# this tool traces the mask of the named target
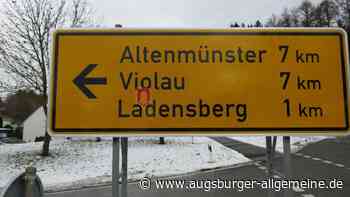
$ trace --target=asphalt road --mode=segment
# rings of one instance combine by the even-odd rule
[[[305,189],[293,187],[293,195],[297,197],[346,197],[350,196],[350,137],[346,138],[327,140],[314,144],[310,145],[301,151],[292,155],[291,159],[292,169],[292,180],[325,180],[327,184],[336,178],[338,182],[342,181],[342,189]],[[241,192],[236,189],[214,190],[205,193],[203,189],[191,190],[181,189],[167,190],[155,189],[154,182],[150,190],[142,190],[137,183],[130,183],[128,186],[128,196],[131,197],[172,197],[179,196],[184,197],[188,196],[195,197],[230,197],[234,196],[241,197],[261,197],[268,196],[267,190],[256,187],[253,189],[247,189]],[[230,180],[234,179],[238,180],[266,180],[266,169],[264,161],[257,161],[245,166],[228,169],[222,169],[194,174],[176,178],[183,180]],[[104,197],[108,197],[112,196],[111,186],[88,188],[80,190],[51,193],[44,194],[47,197],[94,197],[99,196]],[[273,163],[275,180],[280,180],[284,177],[283,168],[283,158],[279,157],[274,159]],[[274,197],[278,197],[283,196],[283,192],[274,192]]]
[[[325,180],[329,181],[336,179],[343,182],[343,189],[306,189],[304,193],[310,193],[317,197],[346,197],[350,196],[350,136],[341,138],[327,139],[317,143],[308,145],[307,147],[297,153],[292,155],[293,178],[298,180],[308,178],[315,180]],[[279,172],[283,172],[282,158],[279,158],[274,161],[274,165]]]

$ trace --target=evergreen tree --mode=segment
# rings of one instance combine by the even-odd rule
[[[262,27],[262,24],[258,19],[255,24],[255,27]]]

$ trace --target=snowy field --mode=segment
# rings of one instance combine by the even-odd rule
[[[296,152],[309,143],[311,143],[319,141],[330,137],[318,136],[311,136],[309,137],[291,137],[291,152]],[[258,137],[229,137],[231,138],[240,141],[266,148],[266,137],[264,136],[260,136]],[[279,136],[277,138],[276,151],[281,152],[283,152],[283,137]]]
[[[50,146],[51,156],[43,158],[39,156],[41,149],[42,143],[33,143],[0,145],[0,188],[5,186],[8,180],[15,175],[23,171],[25,166],[32,165],[38,169],[38,174],[43,182],[45,189],[55,190],[68,187],[79,187],[79,185],[102,183],[111,181],[112,165],[112,141],[104,139],[103,141],[97,142],[86,140],[76,140],[72,141],[66,140],[58,140],[52,141]],[[208,138],[202,137],[166,137],[166,145],[157,145],[159,138],[154,137],[146,138],[129,138],[129,148],[128,173],[129,179],[137,179],[146,176],[162,176],[178,174],[195,171],[202,169],[212,168],[231,165],[249,161],[246,157],[237,152],[227,148],[216,142]],[[211,157],[208,149],[209,143],[213,148],[213,154]]]

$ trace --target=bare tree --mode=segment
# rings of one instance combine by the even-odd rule
[[[313,5],[309,0],[304,0],[298,8],[301,19],[301,25],[305,27],[311,27],[313,24],[313,15],[315,7]]]
[[[318,5],[314,10],[314,15],[313,13],[314,21],[314,26],[317,27],[322,27],[326,26],[326,23],[322,9],[320,5]]]
[[[281,15],[280,19],[278,21],[278,26],[281,27],[291,27],[292,25],[292,19],[291,14],[289,10],[290,9],[285,8]]]
[[[324,22],[324,24],[322,25],[329,27],[333,24],[331,23],[335,23],[336,16],[338,15],[338,8],[335,2],[331,0],[323,0],[319,5],[318,7],[320,11],[321,18]]]
[[[266,24],[264,25],[267,27],[277,27],[278,25],[278,16],[274,14],[272,14],[267,20]]]
[[[290,10],[290,14],[291,26],[294,27],[299,27],[300,25],[300,17],[299,12],[297,8],[293,8]]]
[[[339,10],[339,16],[340,16],[337,22],[338,24],[338,26],[340,26],[344,28],[349,32],[350,30],[350,0],[336,0],[336,3]]]
[[[70,1],[64,0],[5,0],[3,14],[4,19],[0,23],[0,65],[8,75],[7,81],[2,80],[0,84],[1,91],[15,91],[19,89],[31,89],[43,96],[45,103],[44,108],[45,114],[47,114],[48,82],[50,59],[49,50],[51,38],[50,34],[53,29],[60,27],[80,27],[91,22],[91,10],[85,0],[74,0]],[[43,145],[42,155],[47,156],[49,152],[50,135],[46,132]]]

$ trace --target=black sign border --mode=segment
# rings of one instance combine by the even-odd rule
[[[308,132],[330,134],[333,132],[319,132],[322,131],[347,131],[349,128],[348,105],[348,96],[346,78],[345,58],[346,54],[344,52],[344,39],[342,33],[337,31],[331,32],[294,32],[280,31],[282,32],[273,31],[269,32],[256,30],[255,32],[235,32],[225,31],[221,32],[209,31],[208,32],[202,31],[182,31],[178,32],[164,31],[147,31],[143,32],[139,31],[134,31],[130,32],[124,31],[106,31],[108,32],[100,31],[70,31],[64,32],[58,31],[55,35],[54,56],[53,81],[53,93],[52,91],[53,96],[51,106],[52,110],[50,127],[53,132],[57,134],[77,134],[81,133],[94,134],[97,132],[112,134],[131,132],[135,132],[147,134],[150,131],[162,133],[177,132],[175,134],[188,134],[188,130],[196,134],[215,134],[211,131],[220,131],[221,133],[234,134],[240,134],[240,132],[245,131],[249,134],[253,133],[262,134],[275,131],[288,131],[295,134]],[[345,127],[276,127],[270,128],[266,127],[256,128],[252,127],[236,128],[219,127],[213,128],[206,127],[186,128],[130,128],[56,128],[56,114],[57,80],[58,60],[59,38],[66,35],[69,36],[97,36],[101,35],[108,36],[156,36],[165,36],[178,35],[185,36],[187,35],[191,36],[195,35],[204,36],[236,35],[253,36],[269,36],[273,35],[284,36],[339,36],[341,55],[343,90],[345,111]]]

